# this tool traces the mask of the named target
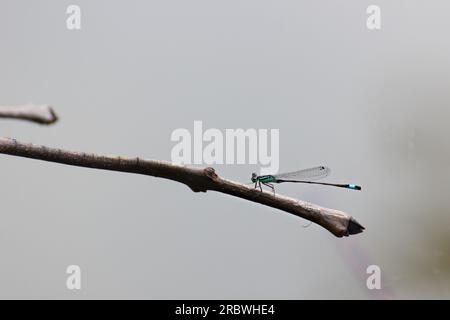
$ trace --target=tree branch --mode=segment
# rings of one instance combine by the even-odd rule
[[[8,118],[26,120],[34,122],[40,124],[52,124],[58,120],[57,116],[51,106],[45,105],[31,105],[17,106],[0,106],[0,118]]]
[[[258,203],[284,211],[311,221],[322,226],[336,236],[341,237],[362,232],[364,228],[351,216],[343,212],[318,206],[313,204],[264,191],[263,192],[250,186],[225,179],[218,176],[213,168],[195,168],[173,164],[169,162],[143,159],[136,157],[132,158],[116,156],[107,156],[69,151],[19,142],[14,139],[0,137],[0,153],[76,166],[141,174],[177,181],[186,185],[195,192],[205,192],[209,190],[223,193]]]

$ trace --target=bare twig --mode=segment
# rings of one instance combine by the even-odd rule
[[[0,106],[0,118],[10,118],[17,119],[26,120],[41,124],[52,124],[58,120],[57,116],[51,106],[45,105],[33,105],[29,105],[19,106]]]
[[[10,138],[0,138],[0,153],[83,167],[134,173],[169,179],[185,184],[195,192],[205,192],[209,190],[223,193],[279,209],[311,221],[320,225],[338,237],[361,233],[365,229],[356,220],[346,213],[336,210],[326,208],[298,200],[279,195],[274,195],[268,192],[262,192],[252,187],[225,179],[218,176],[213,168],[197,168],[182,166],[163,161],[149,160],[138,158],[107,156],[75,152],[22,143]]]

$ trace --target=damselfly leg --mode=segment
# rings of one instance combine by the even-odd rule
[[[262,184],[272,189],[273,193],[274,196],[275,194],[274,185],[271,183],[265,183],[263,182]]]

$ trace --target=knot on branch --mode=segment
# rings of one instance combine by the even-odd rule
[[[206,192],[218,181],[219,177],[215,172],[214,168],[210,167],[207,167],[207,168],[196,170],[196,174],[193,179],[190,179],[190,180],[187,184],[192,191],[197,192]]]
[[[215,169],[211,167],[208,167],[203,170],[205,175],[209,178],[213,180],[215,180],[219,177],[218,176],[215,171]]]

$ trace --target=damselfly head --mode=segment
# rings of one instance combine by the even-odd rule
[[[254,182],[258,181],[257,180],[258,175],[256,173],[252,173],[251,181]]]

